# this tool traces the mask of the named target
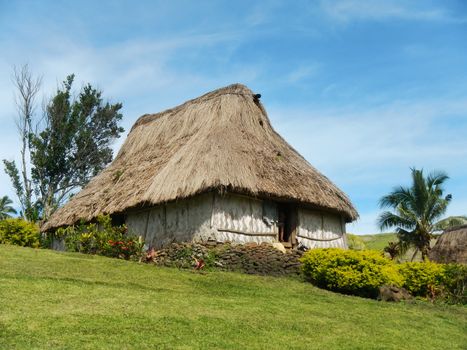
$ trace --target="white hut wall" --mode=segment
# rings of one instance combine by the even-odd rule
[[[216,240],[221,242],[250,243],[254,242],[257,243],[267,242],[271,243],[277,241],[277,204],[241,195],[229,194],[220,195],[216,194],[214,198],[213,209],[213,213],[211,221],[211,227],[217,231],[216,236]]]
[[[195,237],[199,237],[202,232],[205,236],[208,233],[212,211],[212,195],[205,194],[188,199],[153,207],[142,211],[127,213],[126,222],[130,233],[137,235],[141,235],[144,239],[147,245],[154,247],[159,248],[173,242],[191,241]]]
[[[299,208],[298,213],[298,225],[296,237],[299,244],[311,249],[312,248],[329,248],[334,247],[343,248],[347,248],[347,245],[345,235],[345,222],[341,216],[334,214],[325,212],[308,210],[310,209]]]

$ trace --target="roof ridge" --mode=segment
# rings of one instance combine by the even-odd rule
[[[445,233],[454,231],[463,229],[467,228],[467,224],[463,224],[463,225],[454,226],[444,230]]]
[[[254,97],[253,91],[243,84],[239,83],[235,83],[217,89],[206,93],[202,95],[192,99],[186,101],[174,107],[166,109],[160,112],[154,113],[145,114],[139,117],[134,124],[130,130],[130,132],[137,127],[151,122],[163,116],[168,115],[174,113],[188,105],[199,103],[206,102],[212,99],[217,98],[221,96],[228,95],[250,96]],[[238,92],[233,89],[238,88],[239,90],[243,90],[243,92]]]

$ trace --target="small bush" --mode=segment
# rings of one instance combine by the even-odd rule
[[[31,247],[38,248],[40,245],[40,234],[39,227],[34,223],[18,218],[11,218],[0,221],[0,243],[17,245],[27,247]]]
[[[404,280],[403,287],[407,289],[412,295],[427,298],[434,299],[440,292],[442,284],[444,280],[444,265],[426,261],[424,262],[408,262],[398,265],[398,269]]]
[[[450,264],[444,265],[443,292],[443,297],[446,302],[450,303],[454,303],[467,304],[467,265],[457,264],[452,263]]]
[[[374,251],[358,251],[346,250],[335,248],[327,248],[325,249],[315,249],[307,251],[301,259],[303,272],[310,281],[319,287],[346,294],[350,294],[365,297],[377,298],[379,291],[379,287],[386,285],[394,285],[401,286],[402,280],[398,273],[394,263],[381,255],[381,253]]]
[[[101,255],[129,260],[130,259],[138,259],[142,256],[143,244],[141,237],[132,236],[127,234],[127,229],[125,225],[119,226],[112,226],[110,216],[106,215],[97,217],[97,223],[91,223],[87,224],[83,222],[78,225],[58,229],[54,236],[60,237],[64,237],[66,250],[69,251]]]

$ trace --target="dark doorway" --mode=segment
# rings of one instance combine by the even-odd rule
[[[124,224],[125,224],[125,218],[124,214],[118,213],[120,214],[112,214],[111,217],[111,222],[113,226],[120,226]]]
[[[296,209],[295,205],[287,204],[278,204],[278,215],[279,237],[279,241],[283,243],[287,247],[292,247],[295,243],[295,234],[297,218]]]

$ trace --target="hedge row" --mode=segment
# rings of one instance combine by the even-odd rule
[[[410,262],[398,264],[386,258],[380,253],[376,251],[355,251],[336,248],[329,248],[325,249],[315,249],[307,251],[301,259],[303,272],[306,278],[319,287],[345,294],[374,298],[378,296],[380,287],[387,285],[406,288],[413,296],[433,300],[442,300],[455,303],[466,303],[467,266],[458,264],[438,264],[430,261],[422,262]]]

